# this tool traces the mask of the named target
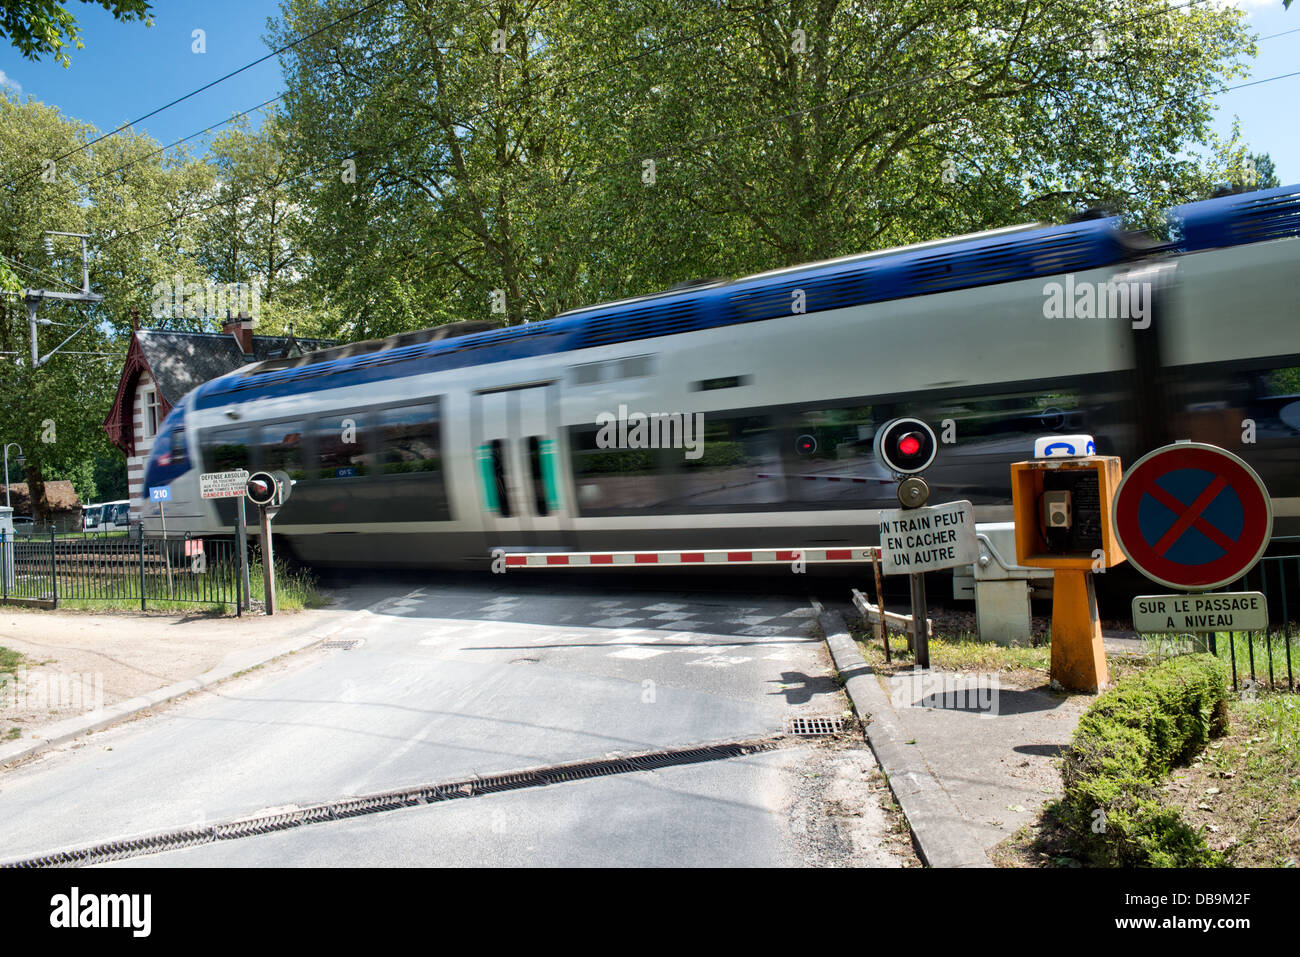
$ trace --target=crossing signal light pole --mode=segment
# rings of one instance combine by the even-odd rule
[[[874,446],[877,460],[899,479],[898,497],[903,509],[921,508],[928,501],[929,487],[919,475],[932,464],[937,453],[937,437],[929,425],[920,419],[905,417],[888,421],[877,431]],[[930,665],[926,624],[928,609],[924,573],[911,573],[909,577],[912,611],[912,643],[916,666],[927,669]]]

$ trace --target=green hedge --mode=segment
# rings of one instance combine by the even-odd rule
[[[1202,749],[1211,737],[1226,733],[1228,676],[1222,663],[1208,654],[1180,656],[1129,676],[1099,698],[1083,716],[1064,759],[1065,796],[1056,811],[1090,865],[1142,867],[1193,867],[1222,866],[1222,856],[1208,847],[1198,832],[1186,824],[1177,810],[1161,801],[1160,785],[1175,765],[1185,763]]]

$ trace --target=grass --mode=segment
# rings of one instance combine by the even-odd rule
[[[223,582],[223,589],[212,589],[212,594],[227,594],[230,600],[225,602],[204,602],[169,597],[166,577],[152,572],[146,579],[146,610],[165,613],[218,616],[235,614],[234,592],[235,572],[231,567],[213,565],[208,573]],[[92,598],[59,596],[58,607],[62,609],[93,611],[140,611],[138,568],[120,575],[102,573],[94,577],[95,586],[105,591],[119,590],[124,594],[118,597]],[[281,558],[275,562],[277,611],[293,611],[327,606],[330,600],[320,593],[315,576],[309,569],[294,567]],[[249,568],[251,598],[255,608],[266,600],[261,561],[250,561]],[[195,594],[196,577],[177,570],[177,592]],[[84,590],[87,583],[86,575],[72,580],[60,576],[60,589],[72,590],[73,583]],[[185,575],[185,582],[179,582],[180,575]]]
[[[1252,676],[1252,663],[1257,687],[1267,687],[1271,679],[1277,687],[1286,687],[1288,680],[1300,680],[1300,630],[1292,627],[1289,645],[1284,631],[1273,631],[1266,637],[1263,633],[1237,634],[1220,633],[1216,635],[1216,651],[1218,659],[1231,671],[1235,659],[1238,683]],[[1145,637],[1143,641],[1143,656],[1153,663],[1178,655],[1196,651],[1208,651],[1208,635],[1197,637],[1161,635]]]
[[[1286,693],[1240,698],[1230,705],[1230,735],[1204,749],[1184,772],[1173,775],[1166,789],[1168,801],[1179,806],[1185,818],[1204,833],[1209,846],[1223,853],[1228,863],[1235,866],[1300,867],[1300,697]]]
[[[1185,767],[1175,767],[1158,789],[1163,802],[1179,812],[1183,819],[1226,864],[1237,867],[1300,867],[1300,695],[1282,693],[1233,698],[1228,705],[1228,733],[1199,750]],[[1073,845],[1057,805],[1049,806],[1038,821],[1014,835],[994,852],[993,859],[1001,866],[1079,867],[1079,850]]]
[[[1209,654],[1174,657],[1130,675],[1097,699],[1083,716],[1062,761],[1063,797],[1045,807],[1037,821],[995,849],[991,858],[1001,866],[1218,867],[1232,862],[1222,848],[1207,841],[1210,832],[1169,795],[1183,776],[1202,765],[1195,756],[1223,748],[1231,721],[1226,669]]]
[[[1038,646],[1006,646],[991,642],[981,642],[975,634],[963,633],[948,637],[934,636],[929,643],[931,667],[936,670],[998,672],[1025,671],[1047,671],[1050,663],[1050,647],[1045,644]],[[849,632],[857,641],[864,658],[873,669],[883,673],[911,667],[914,661],[914,653],[908,648],[906,636],[890,632],[889,637],[892,662],[886,664],[883,648],[870,628],[856,619],[848,624]]]
[[[11,727],[5,735],[3,740],[15,740],[21,737],[22,731],[19,727]]]
[[[6,673],[15,671],[25,661],[25,657],[19,652],[0,646],[0,673]]]

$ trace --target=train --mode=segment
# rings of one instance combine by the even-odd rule
[[[310,565],[486,568],[494,551],[579,551],[873,544],[879,510],[897,507],[896,483],[872,455],[876,427],[900,415],[920,416],[940,434],[940,448],[927,473],[932,502],[970,499],[978,521],[1010,521],[1009,463],[1032,457],[1035,437],[1057,433],[1091,433],[1098,451],[1127,461],[1177,438],[1210,442],[1239,454],[1259,472],[1273,498],[1276,537],[1300,534],[1300,185],[1218,196],[1171,209],[1168,240],[1125,229],[1117,216],[1085,216],[1065,224],[1016,226],[768,271],[743,278],[690,283],[656,294],[574,309],[547,320],[506,327],[471,321],[246,366],[197,387],[177,404],[160,428],[145,470],[145,487],[169,486],[168,532],[233,535],[235,501],[200,497],[201,472],[284,470],[295,484],[275,521],[277,544]],[[145,528],[158,528],[158,506],[144,503]]]

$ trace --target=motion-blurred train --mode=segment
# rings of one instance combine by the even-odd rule
[[[233,534],[233,503],[200,499],[198,475],[232,469],[282,469],[297,481],[276,522],[278,540],[307,562],[328,565],[486,566],[491,550],[615,550],[723,546],[807,546],[874,542],[877,510],[896,506],[895,483],[872,458],[876,426],[902,414],[931,421],[943,441],[930,471],[931,503],[970,498],[981,521],[1010,520],[1009,463],[1032,457],[1034,438],[1051,433],[1092,433],[1099,453],[1120,455],[1125,462],[1178,437],[1211,442],[1240,454],[1258,470],[1274,498],[1275,535],[1300,533],[1300,185],[1225,196],[1173,209],[1174,241],[1125,232],[1116,217],[1009,228],[783,269],[569,311],[550,320],[503,328],[468,322],[246,366],[195,389],[179,403],[161,428],[145,473],[145,486],[169,485],[168,530]],[[146,528],[158,527],[157,506],[145,505]]]

